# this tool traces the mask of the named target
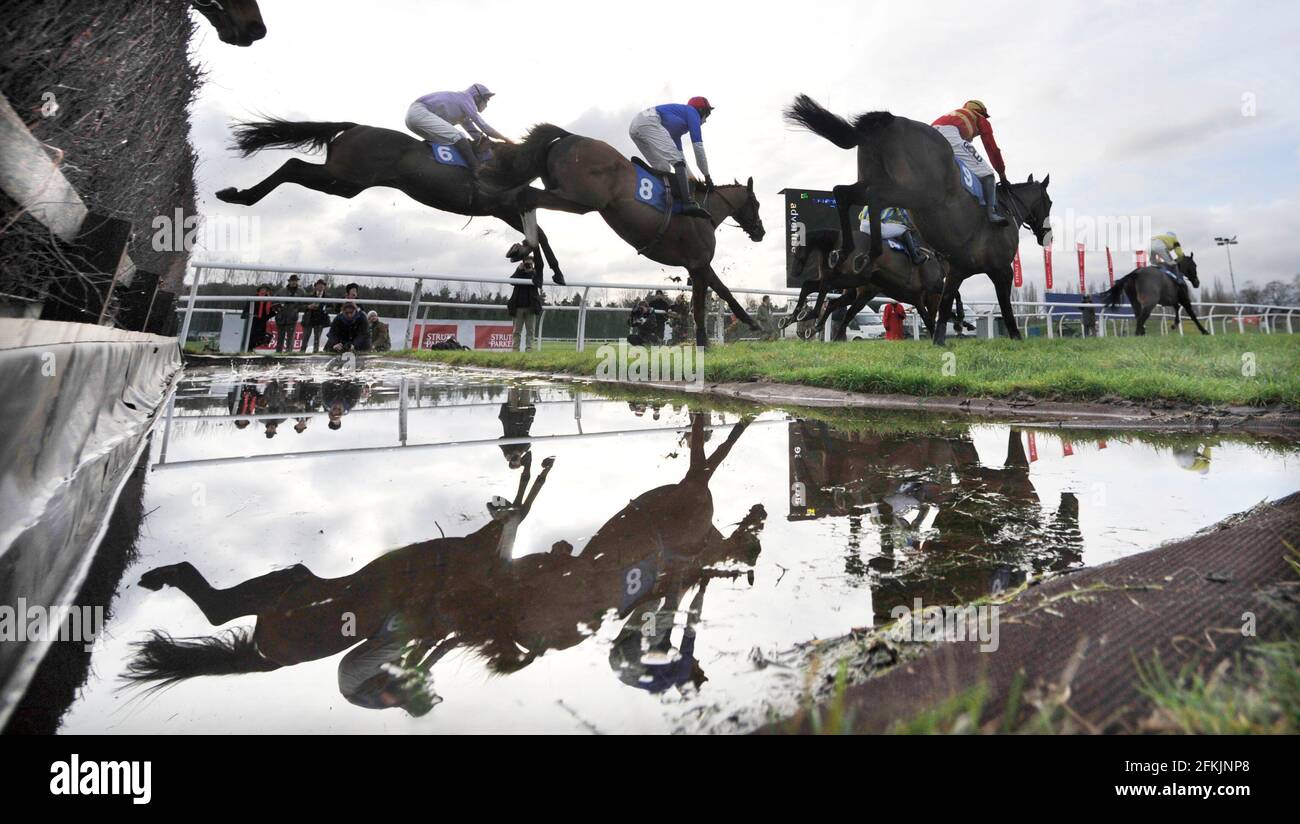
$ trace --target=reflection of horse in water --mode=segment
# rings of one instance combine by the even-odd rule
[[[1078,501],[1073,493],[1063,492],[1056,513],[1047,520],[1034,489],[1020,429],[1008,429],[1006,457],[1001,468],[983,466],[972,441],[967,436],[923,437],[837,431],[818,423],[800,422],[791,442],[801,444],[793,463],[794,475],[809,491],[811,509],[826,515],[867,514],[879,530],[880,554],[868,563],[879,574],[874,601],[876,614],[886,614],[895,603],[909,604],[914,596],[936,603],[975,598],[1024,578],[1025,571],[1059,570],[1079,563],[1083,543],[1078,526]],[[856,552],[849,562],[853,570],[864,571]],[[850,535],[851,546],[859,542],[858,536]]]
[[[140,581],[149,590],[172,584],[187,594],[215,626],[248,614],[258,618],[251,634],[241,628],[206,638],[177,640],[157,631],[142,644],[126,678],[165,685],[193,676],[263,671],[331,656],[355,646],[339,663],[340,689],[352,703],[371,708],[402,706],[414,715],[428,711],[436,701],[428,677],[434,663],[458,645],[478,651],[498,673],[519,670],[547,651],[580,644],[611,608],[626,618],[640,605],[673,610],[685,592],[700,584],[693,608],[698,612],[705,580],[718,575],[711,567],[729,561],[752,564],[759,550],[756,536],[766,514],[757,505],[726,539],[712,524],[713,505],[708,482],[748,424],[738,423],[711,456],[704,456],[704,415],[692,415],[689,470],[683,480],[642,494],[600,528],[576,557],[568,543],[559,541],[549,553],[512,557],[514,534],[545,482],[553,460],[544,460],[542,473],[529,492],[527,463],[514,504],[494,508],[492,521],[469,536],[439,538],[396,549],[343,578],[321,579],[301,565],[263,575],[226,590],[214,589],[189,562],[150,570]],[[666,685],[683,683],[669,672],[658,679]],[[640,664],[652,670],[661,662],[652,656]]]

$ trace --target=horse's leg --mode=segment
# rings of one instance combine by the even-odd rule
[[[993,281],[1000,308],[1001,314],[1007,329],[1009,338],[1017,340],[1021,338],[1011,301],[1011,292],[1013,281],[1013,272],[1009,267],[1004,270],[999,269],[989,274]]]
[[[852,203],[856,201],[864,202],[868,200],[866,184],[860,182],[849,185],[834,186],[833,191],[837,204],[837,209],[840,225],[840,247],[838,256],[832,262],[833,266],[846,259],[853,253],[853,245],[852,228],[850,215]],[[878,233],[873,234],[872,246],[876,248]],[[878,249],[873,254],[873,258],[880,253]]]
[[[1140,303],[1140,301],[1134,300],[1133,303],[1136,319],[1136,336],[1143,336],[1146,334],[1145,329],[1145,325],[1148,318],[1154,309],[1154,305],[1147,306]]]
[[[338,179],[328,171],[326,165],[309,163],[297,158],[290,158],[276,172],[249,189],[241,190],[231,187],[216,192],[216,197],[224,202],[247,206],[255,204],[283,183],[295,183],[310,189],[347,198],[353,197],[367,187]]]
[[[751,420],[746,417],[733,426],[724,442],[715,449],[714,453],[704,461],[703,472],[710,473],[716,469],[725,460],[739,438],[750,424]]]
[[[748,313],[744,306],[738,302],[727,286],[726,287],[709,265],[701,269],[690,272],[694,278],[697,271],[705,277],[707,283],[732,310],[735,315],[752,329],[759,329],[758,325]]]
[[[939,315],[935,322],[932,340],[935,345],[943,346],[946,341],[946,332],[951,316],[953,304],[963,278],[956,272],[950,270],[944,280],[944,285],[939,304]]]
[[[553,271],[552,279],[555,284],[560,285],[565,285],[565,280],[556,256],[553,251],[545,232],[539,228],[538,233],[541,250],[550,264]],[[540,272],[542,268],[540,259],[537,264]]]
[[[813,288],[814,281],[809,280],[804,282],[802,286],[796,303],[789,313],[780,323],[780,328],[785,328],[797,320],[801,320],[800,313],[804,311],[807,298]]]
[[[866,287],[860,287],[852,293],[853,297],[850,301],[842,320],[833,332],[832,339],[836,341],[846,340],[846,332],[848,323],[864,308],[874,293]]]
[[[1180,297],[1183,307],[1198,329],[1204,335],[1211,334],[1202,325],[1196,315],[1190,301],[1190,296],[1184,292]],[[1174,311],[1177,312],[1177,306]]]
[[[292,586],[314,577],[311,572],[301,565],[271,572],[224,590],[214,589],[189,561],[156,568],[145,573],[139,583],[145,589],[156,590],[168,585],[179,588],[196,604],[212,625],[219,625],[244,615],[255,615],[272,608],[285,591]]]
[[[538,243],[532,245],[535,261],[539,275],[545,275],[545,263],[549,262],[554,272],[552,280],[558,285],[564,285],[565,281],[557,260],[546,236],[543,230],[534,223]],[[509,211],[494,213],[496,217],[527,236],[525,216],[521,213]],[[535,211],[533,215],[535,220]]]
[[[554,463],[554,457],[548,457],[542,460],[542,470],[523,502],[522,507],[523,515],[526,516],[530,511],[534,501],[544,485],[548,475]]]
[[[696,343],[698,347],[707,348],[708,344],[708,338],[706,326],[706,300],[708,285],[704,277],[696,276],[693,271],[691,275],[692,297],[692,310],[696,328]]]

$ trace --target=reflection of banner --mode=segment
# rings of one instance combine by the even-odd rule
[[[1136,267],[1141,268],[1147,266],[1147,254],[1145,250],[1137,250],[1135,254]]]
[[[1031,463],[1036,461],[1038,457],[1036,445],[1035,433],[1031,431],[1027,433],[1028,439],[1029,460]]]
[[[454,324],[420,324],[416,323],[412,335],[411,342],[412,348],[427,349],[436,344],[456,336],[458,327]]]
[[[1078,265],[1080,289],[1081,294],[1086,293],[1085,276],[1085,247],[1083,243],[1076,243],[1078,261]]]
[[[274,350],[277,343],[278,328],[274,318],[268,318],[265,328],[269,339],[268,343],[257,349],[266,350]],[[294,351],[300,351],[302,347],[303,337],[303,326],[299,321],[296,325],[291,348]]]
[[[1052,255],[1050,247],[1044,247],[1043,251],[1045,268],[1046,282],[1046,288],[1051,289],[1053,284]]]
[[[475,336],[474,349],[500,350],[512,350],[514,345],[513,326],[509,325],[480,325],[475,328]]]
[[[1109,247],[1106,247],[1106,252],[1108,269],[1109,281],[1112,287],[1114,284],[1114,271],[1112,255]]]
[[[1099,449],[1103,449],[1107,448],[1107,443],[1105,439],[1098,441],[1098,445]]]
[[[1072,443],[1068,441],[1063,440],[1062,443],[1063,452],[1063,456],[1067,457],[1073,455]]]
[[[1023,285],[1023,277],[1021,261],[1018,248],[1013,259],[1014,286],[1018,288]]]

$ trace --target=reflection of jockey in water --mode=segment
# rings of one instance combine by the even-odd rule
[[[536,414],[535,391],[525,387],[512,387],[508,390],[507,399],[501,406],[498,417],[503,426],[503,438],[521,438],[528,437]],[[521,444],[502,444],[500,448],[511,469],[517,469],[521,466],[528,467],[531,462],[531,446],[528,442]]]
[[[1212,451],[1210,447],[1200,443],[1195,447],[1185,447],[1175,448],[1173,452],[1176,463],[1182,469],[1194,472],[1203,476],[1209,472]]]
[[[477,176],[480,160],[471,143],[485,136],[505,142],[507,138],[489,125],[480,115],[494,95],[482,84],[477,83],[461,92],[445,91],[432,93],[419,98],[409,106],[405,121],[407,128],[435,145],[454,145],[460,152],[473,175]]]
[[[894,207],[888,207],[881,211],[881,237],[883,241],[895,240],[903,246],[915,266],[925,262],[920,249],[919,235],[907,210]],[[859,231],[868,236],[871,232],[868,207],[864,207],[859,214]]]
[[[682,593],[674,591],[667,596],[634,609],[609,651],[609,664],[625,684],[656,694],[675,687],[687,690],[687,683],[697,690],[707,679],[694,655],[696,635],[695,626],[699,619],[706,587],[709,579],[705,577],[686,611],[686,623],[682,629],[680,646],[674,646],[672,636],[676,629],[677,609]]]

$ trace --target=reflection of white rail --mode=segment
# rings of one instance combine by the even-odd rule
[[[491,438],[423,444],[365,447],[345,449],[318,450],[305,452],[187,460],[166,463],[161,460],[151,468],[157,469],[204,465],[243,464],[288,459],[298,459],[374,453],[408,452],[415,450],[434,450],[481,446],[526,445],[652,434],[681,433],[691,431],[691,425],[687,424],[682,426],[608,431],[604,432],[562,434],[507,438]],[[750,422],[750,428],[777,424],[785,425],[789,422],[783,418]],[[703,426],[705,430],[729,429],[737,424],[708,425]]]
[[[290,411],[244,414],[176,414],[170,417],[177,422],[204,420],[208,421],[233,420],[252,420],[320,417],[328,414],[328,409],[316,409],[308,411]],[[506,401],[496,402],[419,406],[408,408],[407,412],[420,411],[442,411],[473,408],[500,408]],[[399,406],[354,408],[344,414],[347,417],[364,414],[403,412]],[[529,402],[531,406],[571,404],[572,400],[543,400]],[[587,400],[587,404],[598,403],[606,403],[626,405],[627,401],[600,398],[593,400]]]

